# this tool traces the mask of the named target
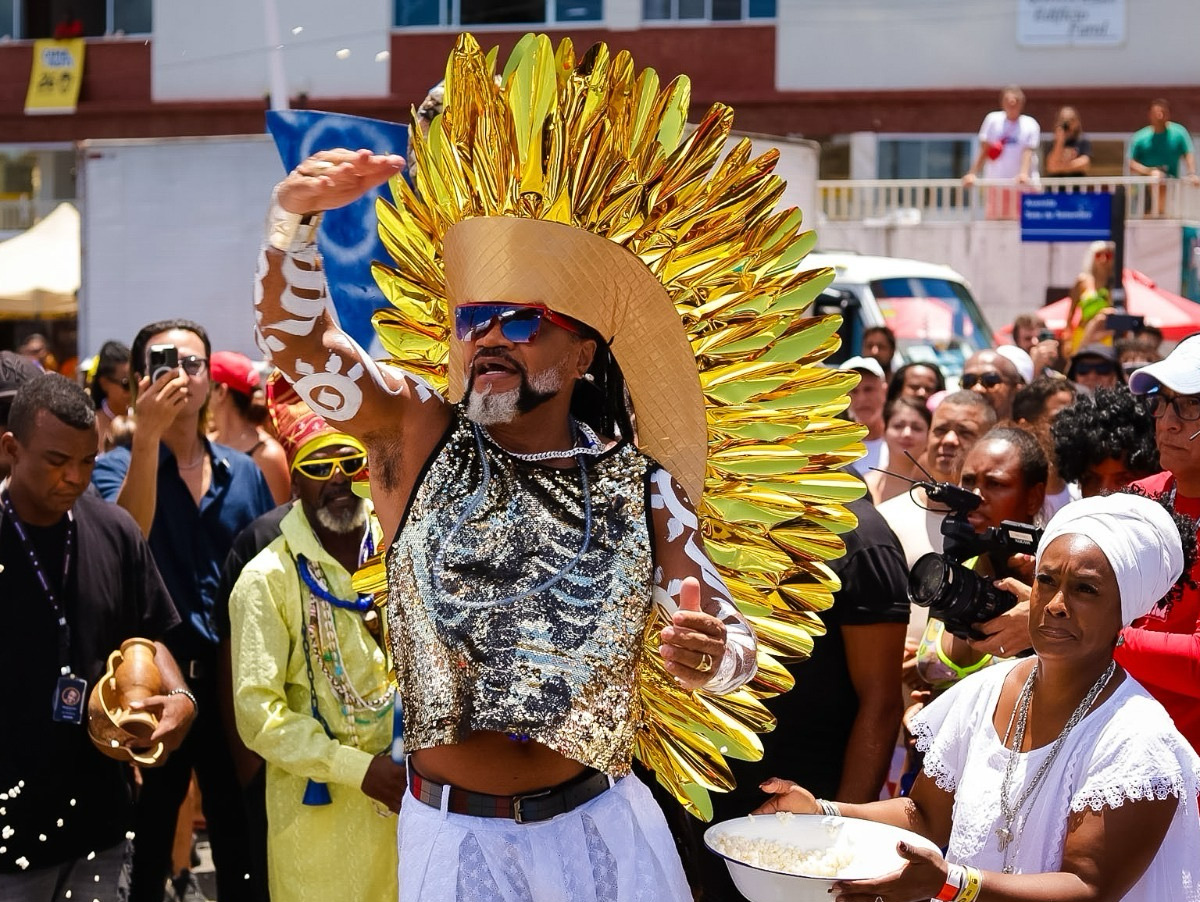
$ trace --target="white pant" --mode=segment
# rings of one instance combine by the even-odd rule
[[[692,897],[665,818],[647,788],[635,777],[628,775],[604,793],[576,809],[543,822],[522,825],[508,819],[464,816],[439,810],[406,795],[399,819],[399,877],[401,902],[653,902],[690,902]]]

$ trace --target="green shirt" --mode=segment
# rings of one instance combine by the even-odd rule
[[[1168,121],[1164,132],[1156,133],[1151,126],[1144,127],[1133,135],[1130,146],[1130,158],[1144,166],[1163,169],[1168,176],[1175,177],[1179,176],[1179,158],[1193,152],[1192,140],[1187,130],[1178,123]]]

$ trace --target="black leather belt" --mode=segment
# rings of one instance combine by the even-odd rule
[[[501,796],[475,792],[450,786],[447,811],[468,816],[512,819],[518,823],[533,823],[547,820],[572,810],[599,796],[613,785],[613,780],[606,774],[590,769],[580,775],[557,786],[524,794]],[[430,807],[441,809],[445,785],[423,777],[416,772],[410,760],[407,771],[411,796]]]

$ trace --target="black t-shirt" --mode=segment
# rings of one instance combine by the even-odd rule
[[[213,623],[220,640],[228,640],[231,635],[229,604],[233,587],[245,566],[281,534],[280,523],[291,509],[293,502],[287,502],[255,519],[237,535],[223,564],[217,589],[214,596]]]
[[[0,793],[6,793],[0,825],[14,831],[1,842],[0,873],[20,872],[19,858],[27,859],[29,868],[52,866],[107,848],[122,840],[130,826],[129,767],[102,755],[89,740],[85,725],[54,723],[51,706],[58,678],[58,631],[51,609],[12,523],[5,517],[0,531],[0,617],[6,642],[5,678],[0,681],[0,709],[5,722],[0,747]],[[60,594],[71,632],[71,667],[86,681],[88,694],[104,672],[108,656],[130,637],[157,639],[180,621],[138,527],[126,511],[97,497],[84,494],[73,507],[75,541],[67,584]],[[24,526],[53,588],[60,588],[68,523],[66,517],[53,527]]]
[[[848,671],[842,627],[908,622],[907,573],[903,551],[897,538],[866,497],[846,505],[858,518],[858,527],[844,536],[847,552],[829,565],[843,583],[831,608],[819,614],[828,632],[815,638],[811,658],[790,668],[796,682],[794,689],[764,702],[779,720],[775,731],[761,736],[765,756],[758,762],[732,762],[738,786],[730,795],[713,793],[716,820],[744,815],[765,800],[757,785],[770,776],[780,776],[800,783],[819,797],[833,798],[839,786],[845,757],[854,753],[846,746],[858,709],[858,700]]]
[[[1072,159],[1084,156],[1090,157],[1092,153],[1092,146],[1089,138],[1081,132],[1077,135],[1064,140],[1064,148],[1072,149],[1076,152]],[[1086,171],[1078,170],[1064,172],[1052,173],[1052,177],[1082,177],[1087,175]]]

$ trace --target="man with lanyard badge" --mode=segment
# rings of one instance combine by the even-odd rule
[[[108,655],[133,636],[159,640],[179,620],[139,529],[127,513],[86,492],[96,454],[94,408],[84,390],[62,376],[47,373],[25,384],[14,399],[6,433],[0,441],[13,469],[0,497],[0,586],[11,676],[0,691],[9,731],[0,753],[0,898],[22,902],[54,902],[69,898],[119,900],[127,889],[131,824],[131,772],[93,747],[83,723],[89,691],[103,675]],[[195,702],[168,650],[156,640],[154,660],[162,678],[163,694],[146,699],[144,707],[160,719],[151,740],[170,752],[181,742],[195,714]]]

